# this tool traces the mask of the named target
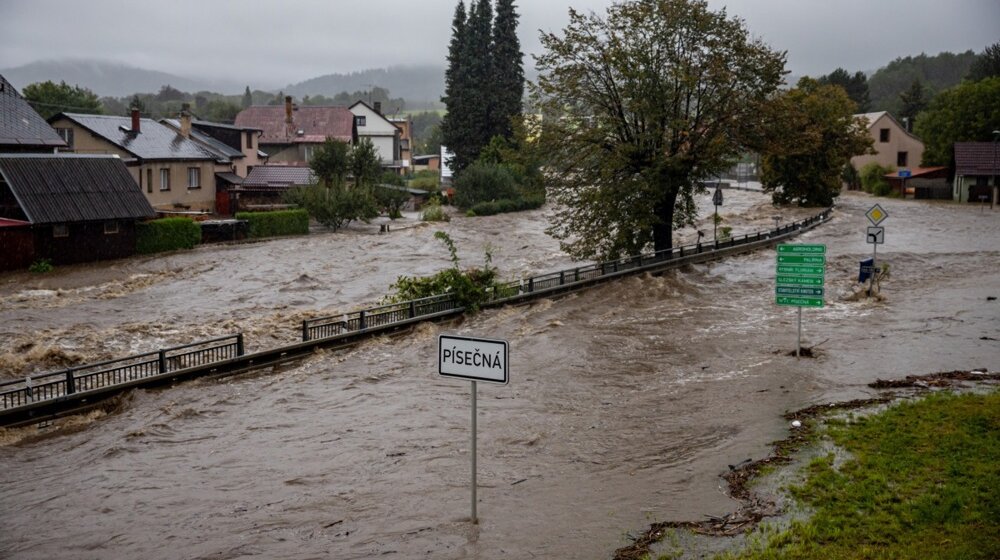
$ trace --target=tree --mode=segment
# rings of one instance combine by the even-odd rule
[[[784,73],[784,54],[774,51],[757,39],[752,39],[740,20],[727,18],[725,11],[711,12],[704,0],[631,0],[608,7],[607,17],[570,11],[570,23],[561,36],[547,32],[540,38],[545,51],[535,59],[540,74],[532,96],[545,117],[537,147],[546,164],[549,193],[559,203],[550,232],[560,240],[564,249],[578,258],[610,257],[637,253],[651,245],[658,251],[672,247],[673,227],[694,222],[697,182],[724,171],[754,127],[761,107],[778,86]]]
[[[27,85],[23,91],[23,96],[42,117],[46,119],[61,112],[69,112],[91,114],[102,114],[102,106],[97,95],[88,89],[77,86],[71,86],[62,80],[58,85],[51,81],[46,81]]]
[[[329,188],[343,186],[350,167],[350,148],[348,144],[328,137],[322,147],[314,152],[310,162],[310,167],[323,186]]]
[[[470,113],[468,109],[470,102],[468,57],[466,53],[469,47],[467,37],[469,24],[464,2],[460,0],[456,6],[452,24],[452,32],[447,59],[448,65],[445,74],[445,93],[441,100],[448,109],[441,123],[442,139],[455,155],[454,160],[448,163],[454,168],[464,168],[475,159],[467,142],[470,126]]]
[[[919,79],[915,79],[908,90],[900,94],[900,100],[902,104],[902,108],[899,113],[900,117],[907,119],[909,131],[913,128],[917,115],[927,107],[927,101],[925,95],[925,89]]]
[[[971,65],[976,59],[975,53],[970,50],[963,53],[944,52],[931,56],[924,54],[912,57],[897,58],[873,73],[868,80],[870,95],[872,101],[871,110],[878,111],[885,110],[897,115],[901,112],[899,95],[910,87],[913,81],[919,79],[925,88],[927,100],[931,99],[938,92],[959,84],[968,73]]]
[[[235,117],[241,110],[240,106],[223,99],[215,99],[208,102],[202,110],[202,117],[210,121],[224,123],[231,123],[235,121]]]
[[[1000,121],[1000,77],[994,77],[975,82],[966,82],[942,92],[931,101],[917,123],[915,132],[925,142],[922,166],[953,166],[953,143],[963,141],[992,141],[992,132]]]
[[[524,75],[522,66],[523,58],[517,33],[518,14],[516,13],[513,0],[498,0],[493,30],[492,65],[492,77],[490,90],[495,95],[492,105],[490,138],[497,136],[511,138],[513,134],[513,121],[522,114],[522,99],[524,95]]]
[[[369,189],[374,186],[381,174],[381,162],[376,148],[370,139],[366,137],[361,139],[350,151],[349,164],[349,170],[354,179],[355,187]]]
[[[872,140],[862,120],[853,117],[856,105],[839,85],[822,85],[817,81],[804,77],[796,87],[779,95],[764,112],[772,122],[768,136],[772,139],[761,160],[761,181],[766,192],[771,192],[773,201],[779,204],[795,203],[801,206],[829,206],[839,194],[844,166],[849,163],[851,157],[869,152],[872,144]]]
[[[182,101],[188,98],[188,95],[181,91],[169,85],[164,85],[156,95],[155,99],[160,102],[175,101]]]
[[[969,68],[968,79],[972,81],[979,81],[991,77],[1000,76],[1000,42],[987,46],[983,51],[975,60]]]
[[[850,99],[856,103],[856,113],[863,113],[868,112],[871,106],[867,78],[864,72],[859,71],[852,75],[842,68],[837,68],[836,70],[825,76],[820,77],[817,81],[821,85],[836,85],[842,87]]]
[[[245,89],[241,103],[241,108],[245,109],[253,105],[253,97],[250,89],[248,84]]]

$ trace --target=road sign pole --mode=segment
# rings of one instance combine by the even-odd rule
[[[877,249],[878,243],[873,244],[873,251],[872,268],[870,278],[870,283],[868,292],[868,296],[871,297],[873,291],[877,266],[876,260],[877,254]]]
[[[800,305],[798,308],[798,332],[796,354],[796,358],[800,357],[801,349],[802,320],[802,308]]]
[[[717,236],[718,214],[718,205],[715,205],[715,211],[713,219],[713,240],[717,242]]]
[[[472,524],[478,524],[477,511],[477,385],[476,381],[471,381],[471,480],[471,520]]]

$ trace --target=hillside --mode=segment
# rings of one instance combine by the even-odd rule
[[[230,83],[224,80],[196,80],[167,73],[139,68],[118,63],[96,60],[84,60],[64,59],[56,61],[39,61],[13,68],[0,70],[5,77],[20,90],[29,84],[50,80],[55,82],[64,81],[71,85],[78,85],[88,89],[100,96],[124,97],[138,92],[158,92],[163,85],[168,85],[183,91],[217,91],[223,93],[241,93],[245,84]]]
[[[400,66],[378,69],[370,69],[348,73],[337,73],[324,75],[286,86],[283,91],[298,98],[308,95],[322,95],[331,97],[341,92],[364,91],[376,86],[387,89],[395,96],[404,97],[409,108],[438,107],[444,90],[444,66],[425,65],[423,66]]]

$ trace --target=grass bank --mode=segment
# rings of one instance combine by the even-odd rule
[[[886,558],[913,559],[1000,559],[1000,391],[989,394],[933,394],[919,400],[901,403],[875,415],[826,420],[822,433],[846,453],[839,460],[833,453],[815,459],[807,466],[805,482],[789,489],[796,500],[814,513],[806,520],[793,522],[787,529],[764,538],[744,552],[724,555],[720,558],[748,560],[816,558],[831,559]]]

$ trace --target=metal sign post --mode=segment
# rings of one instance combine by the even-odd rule
[[[507,341],[501,340],[480,339],[441,334],[438,339],[439,375],[471,381],[471,522],[478,525],[477,503],[477,381],[506,385],[509,381],[508,357],[509,349]]]
[[[713,239],[717,244],[717,228],[719,220],[718,215],[718,207],[723,204],[723,194],[720,185],[716,184],[716,189],[713,195],[713,202],[715,209],[713,220]]]
[[[798,306],[798,315],[796,357],[801,357],[802,307],[821,307],[825,306],[824,291],[826,245],[790,244],[777,245],[776,280],[776,304],[784,306]]]
[[[881,235],[884,235],[884,228],[877,228],[888,216],[887,212],[877,203],[866,212],[866,216],[875,228],[868,228],[868,242],[873,245],[872,270],[869,285],[868,296],[871,296],[874,285],[877,267],[877,247],[880,242],[878,241],[879,233],[871,231],[874,229],[882,230]]]

